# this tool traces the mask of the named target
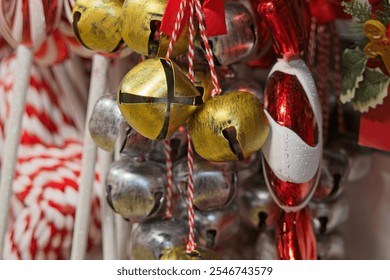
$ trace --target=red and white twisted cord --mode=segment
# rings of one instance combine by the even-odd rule
[[[175,44],[177,40],[177,36],[181,27],[181,23],[184,17],[185,7],[186,9],[187,0],[181,0],[180,4],[179,11],[175,20],[174,29],[172,32],[168,47],[166,55],[166,60],[168,61],[171,54],[173,50],[174,44]]]
[[[169,139],[165,139],[167,140],[164,140],[164,144],[166,160],[167,183],[166,196],[166,206],[165,217],[168,219],[172,217],[172,191],[173,187],[172,170],[171,148],[171,147]]]
[[[200,0],[195,0],[196,13],[199,23],[199,28],[202,40],[204,44],[206,53],[206,58],[208,62],[211,74],[212,80],[212,81],[214,88],[211,95],[214,97],[214,96],[218,95],[221,91],[221,89],[219,83],[217,74],[215,68],[212,51],[207,39],[203,12]]]

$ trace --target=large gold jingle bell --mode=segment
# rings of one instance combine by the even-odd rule
[[[264,113],[262,104],[257,97],[247,92],[239,91],[231,91],[215,97],[201,105],[196,113],[189,119],[189,131],[192,137],[195,150],[202,157],[207,160],[217,162],[239,160],[246,159],[261,148],[265,142],[269,132],[269,127],[268,122]]]
[[[219,259],[216,254],[212,251],[206,248],[198,247],[195,249],[193,253],[189,254],[186,251],[186,246],[182,246],[174,248],[167,253],[161,256],[160,260],[217,260]]]
[[[170,37],[159,31],[159,27],[161,23],[165,10],[167,4],[167,0],[125,0],[123,6],[122,19],[123,23],[122,30],[122,37],[130,49],[131,49],[140,54],[147,56],[152,56],[165,57],[169,45]],[[186,25],[181,34],[177,39],[171,54],[170,57],[175,57],[186,52],[188,48],[188,25]]]
[[[123,0],[77,0],[73,8],[73,20],[72,27],[75,35],[79,42],[85,47],[89,49],[106,52],[113,52],[118,51],[123,44],[121,33],[122,22],[121,19]]]
[[[143,136],[152,140],[162,140],[167,138],[175,132],[178,128],[186,123],[189,118],[195,111],[198,105],[202,104],[202,97],[183,71],[172,61],[167,62],[166,59],[154,58],[143,61],[128,72],[121,82],[117,96],[117,101],[121,112],[128,124]]]

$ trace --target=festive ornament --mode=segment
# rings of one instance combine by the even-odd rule
[[[255,229],[262,230],[268,230],[274,228],[280,212],[267,189],[266,184],[262,175],[262,174],[257,173],[241,182],[238,191],[238,195],[237,199],[239,207],[239,213],[242,220],[245,224]]]
[[[180,69],[174,62],[156,58],[157,59],[148,59],[135,66],[123,79],[119,87],[117,101],[120,109],[128,124],[144,136],[152,140],[160,140],[168,138],[175,131],[187,121],[190,116],[194,113],[198,105],[202,103],[202,98],[197,90]]]
[[[255,23],[253,17],[244,5],[238,2],[230,1],[226,1],[225,5],[225,9],[227,33],[224,35],[214,36],[209,38],[210,44],[211,44],[214,57],[221,65],[227,65],[241,61],[249,56],[253,52],[255,40],[256,42],[254,27]]]
[[[275,42],[274,47],[277,52],[282,54],[285,59],[279,59],[269,73],[265,90],[265,111],[270,127],[270,134],[263,148],[263,167],[265,179],[271,194],[278,205],[285,211],[296,211],[302,208],[307,204],[314,192],[320,173],[320,163],[322,151],[322,121],[321,108],[314,81],[306,64],[299,57],[304,38],[303,24],[297,25],[304,19],[299,5],[300,1],[289,1],[275,0],[273,1],[265,1],[260,4],[258,10],[274,35]]]
[[[295,212],[282,212],[276,228],[276,239],[278,259],[285,260],[313,260],[317,259],[316,250],[316,241],[312,226],[309,209],[307,207]]]
[[[170,37],[160,31],[161,21],[167,4],[167,0],[125,0],[123,4],[123,10],[121,18],[123,22],[121,33],[123,39],[129,47],[136,52],[146,56],[152,56],[165,57],[167,51]],[[188,27],[185,27],[179,38],[177,40],[170,57],[175,57],[185,52],[188,47]]]
[[[102,149],[109,152],[114,152],[116,142],[119,136],[122,125],[127,125],[117,105],[115,97],[111,95],[105,95],[98,100],[95,105],[89,122],[89,131],[92,138],[97,146]]]
[[[37,51],[34,52],[34,62],[42,66],[50,66],[57,65],[64,62],[69,56],[69,53],[65,38],[57,28],[44,42]]]
[[[105,52],[115,52],[120,49],[122,42],[121,34],[122,20],[121,22],[122,4],[122,0],[77,0],[73,8],[73,21],[72,25],[74,33],[81,44],[85,46],[86,48]]]
[[[261,102],[254,96],[247,92],[240,92],[229,92],[215,97],[201,105],[198,111],[193,115],[189,121],[189,130],[193,139],[194,147],[197,153],[206,160],[219,162],[246,159],[262,147],[268,135],[269,130]]]
[[[155,220],[136,225],[131,236],[131,241],[130,258],[136,260],[156,260],[161,259],[174,248],[182,246],[187,242],[188,230],[188,225],[186,221],[179,219],[170,219],[166,220]]]
[[[364,51],[369,57],[374,58],[379,55],[382,59],[385,65],[388,72],[390,73],[390,52],[389,50],[390,44],[389,44],[385,26],[381,22],[377,20],[367,20],[363,26],[365,35],[366,35],[370,42],[368,42],[364,49]]]
[[[205,211],[226,206],[234,199],[237,188],[237,179],[231,163],[215,163],[206,161],[202,159],[195,159],[193,166],[194,198],[194,205],[197,209]],[[175,185],[181,193],[186,194],[188,186],[188,171],[187,160],[183,160],[174,167],[175,181]]]
[[[182,247],[178,247],[174,248],[167,253],[162,256],[160,260],[218,260],[218,258],[213,251],[209,250],[209,249],[198,247],[191,253],[187,253],[186,251],[186,247],[184,246],[180,246]]]
[[[165,196],[166,178],[164,168],[158,164],[153,162],[142,162],[132,161],[127,158],[124,158],[111,164],[106,180],[106,195],[107,201],[114,211],[132,222],[141,222],[154,217],[158,215],[163,206]]]
[[[347,200],[343,195],[332,201],[326,202],[314,202],[310,204],[310,208],[313,221],[313,226],[315,233],[320,234],[325,234],[329,233],[333,231],[344,222],[345,222],[348,216],[348,209],[349,211]]]

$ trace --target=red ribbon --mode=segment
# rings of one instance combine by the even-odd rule
[[[223,35],[227,33],[225,19],[225,15],[224,4],[225,0],[205,0],[202,6],[205,19],[206,29],[206,36],[211,37],[209,36]],[[180,8],[180,0],[168,0],[168,2],[165,10],[160,29],[163,32],[170,37],[174,29],[175,20]],[[189,5],[188,2],[185,11],[183,20],[178,35],[179,37],[184,27],[186,22],[188,22],[189,12]]]

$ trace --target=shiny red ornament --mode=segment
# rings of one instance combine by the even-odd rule
[[[307,207],[297,212],[289,212],[291,213],[282,212],[276,228],[276,241],[278,258],[282,260],[317,260],[316,245],[316,240],[312,225],[312,223],[309,208]]]
[[[274,47],[276,54],[283,55],[286,60],[290,60],[299,57],[301,52],[305,48],[307,36],[302,10],[303,4],[301,0],[262,0],[258,7],[258,11],[267,25],[274,39]]]

